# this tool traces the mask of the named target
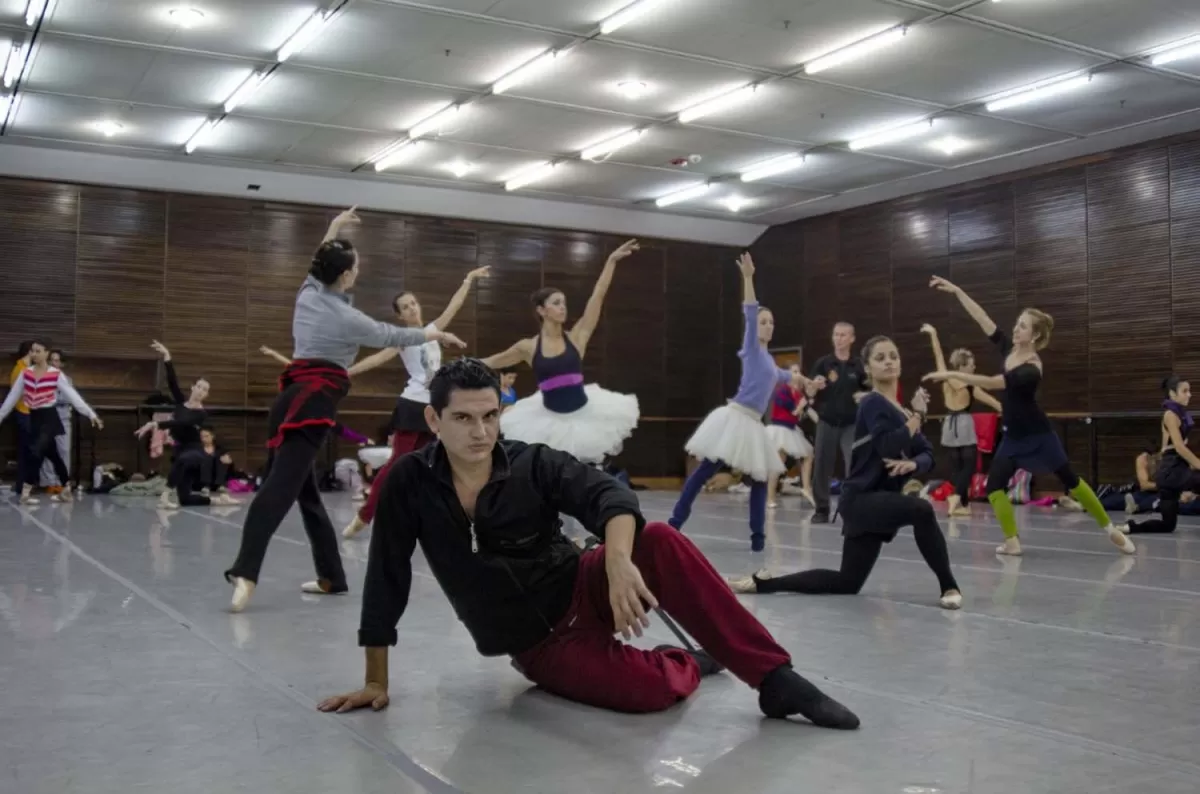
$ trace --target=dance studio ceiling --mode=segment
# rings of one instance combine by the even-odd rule
[[[27,46],[6,59],[12,102],[2,134],[5,143],[211,164],[440,187],[504,197],[526,196],[589,207],[617,207],[671,217],[686,215],[762,226],[1071,156],[1200,126],[1200,48],[1162,65],[1154,55],[1200,35],[1200,1],[1187,0],[643,0],[623,25],[603,24],[629,0],[4,0],[0,0],[0,40]],[[1058,93],[996,109],[987,104],[1019,88],[1073,78]],[[874,51],[830,64],[819,57],[886,30]],[[330,12],[311,41],[283,54],[280,48],[318,11]],[[793,168],[751,182],[740,178],[750,168],[791,155]],[[587,147],[633,130],[626,146],[590,160],[580,156]],[[745,86],[748,90],[689,119],[699,102]],[[505,86],[496,83],[531,57],[557,51]],[[660,208],[657,199],[704,184],[695,196]],[[386,168],[375,169],[381,153],[399,145]],[[250,77],[256,87],[223,109]],[[431,113],[458,105],[426,125]],[[899,140],[869,140],[878,131]]]

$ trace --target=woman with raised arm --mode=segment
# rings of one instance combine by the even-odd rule
[[[56,404],[60,396],[67,400],[97,428],[103,428],[103,423],[58,369],[48,364],[49,351],[45,344],[36,341],[31,343],[29,352],[30,362],[13,381],[6,399],[0,407],[0,424],[22,399],[28,407],[32,439],[29,451],[30,459],[19,484],[21,504],[37,504],[38,500],[32,497],[32,489],[37,484],[44,459],[50,461],[64,489],[53,497],[52,501],[71,501],[72,490],[66,465],[59,453],[55,438],[65,432]]]
[[[1188,436],[1195,423],[1187,409],[1190,399],[1190,383],[1176,375],[1171,375],[1162,381],[1165,398],[1163,404],[1164,412],[1161,425],[1161,450],[1157,467],[1152,474],[1158,497],[1157,509],[1161,517],[1138,522],[1129,521],[1124,528],[1129,534],[1170,533],[1176,529],[1183,492],[1200,492],[1200,458],[1188,447]]]
[[[668,523],[680,530],[690,516],[693,503],[707,481],[725,464],[752,478],[749,508],[749,521],[752,551],[759,552],[765,548],[765,521],[768,481],[784,472],[784,467],[775,444],[771,442],[762,420],[777,387],[792,380],[792,372],[777,366],[767,347],[773,336],[774,320],[772,312],[758,303],[753,280],[755,269],[750,253],[743,253],[737,263],[742,275],[744,329],[742,345],[738,355],[741,360],[741,376],[737,393],[726,404],[711,411],[686,443],[685,450],[699,462],[686,481]]]
[[[150,346],[162,357],[166,374],[168,387],[174,403],[171,419],[164,421],[150,421],[134,432],[139,439],[154,429],[167,430],[176,444],[167,480],[167,489],[160,495],[159,509],[177,509],[182,506],[237,505],[238,501],[223,493],[211,497],[201,494],[203,474],[207,461],[201,438],[201,430],[209,416],[202,403],[210,391],[210,383],[202,377],[193,382],[186,396],[181,390],[169,349],[155,339]],[[177,501],[171,501],[171,491],[176,493]]]
[[[568,315],[565,295],[554,287],[545,287],[533,293],[531,300],[541,327],[537,336],[520,340],[506,350],[482,360],[491,369],[500,370],[523,362],[530,365],[538,384],[538,392],[515,403],[501,414],[501,432],[505,438],[532,444],[539,443],[569,454],[586,463],[600,465],[606,457],[618,454],[624,442],[636,428],[640,413],[637,397],[606,390],[595,384],[584,384],[582,365],[589,341],[599,322],[604,301],[618,263],[640,249],[636,240],[628,240],[609,255],[581,317],[569,331],[565,330]]]
[[[359,257],[353,245],[341,234],[359,220],[353,207],[335,218],[314,257],[296,298],[292,327],[294,358],[279,378],[280,392],[272,405],[268,419],[269,472],[249,506],[237,560],[224,576],[234,587],[231,610],[240,613],[247,605],[257,582],[269,541],[293,505],[297,504],[312,548],[317,580],[301,586],[305,592],[321,594],[345,593],[348,589],[335,531],[321,501],[314,464],[328,432],[335,425],[337,406],[349,389],[348,367],[354,362],[361,344],[376,348],[403,347],[438,340],[465,347],[460,339],[442,330],[404,328],[377,321],[352,307],[347,291],[353,287],[359,272]]]
[[[969,495],[972,477],[975,471],[978,452],[978,444],[972,410],[976,401],[1000,412],[1000,402],[979,387],[966,385],[959,379],[953,378],[942,383],[943,400],[948,414],[942,420],[941,446],[950,452],[952,463],[951,481],[955,491],[948,499],[948,513],[951,517],[970,516]],[[952,371],[973,374],[976,368],[974,354],[966,348],[958,348],[951,353],[949,363]],[[923,324],[920,330],[929,336],[934,355],[937,371],[947,371],[946,361],[936,328],[929,324]]]
[[[731,580],[731,587],[738,593],[794,592],[808,594],[858,594],[877,561],[884,544],[893,541],[901,527],[911,525],[919,551],[939,581],[941,607],[948,609],[960,609],[963,598],[951,570],[946,543],[931,504],[917,495],[904,495],[903,488],[914,472],[928,472],[933,466],[932,446],[920,431],[927,410],[928,394],[921,388],[913,398],[910,411],[898,401],[898,383],[901,371],[900,354],[891,339],[880,335],[869,340],[863,348],[862,357],[872,390],[861,399],[857,409],[850,474],[843,484],[838,512],[843,516],[843,555],[840,570],[815,569],[772,578],[765,570],[751,576]]]
[[[987,497],[1003,530],[1006,540],[997,550],[999,554],[1018,555],[1022,553],[1015,516],[1007,491],[1009,481],[1018,468],[1037,474],[1055,473],[1067,491],[1092,517],[1114,545],[1127,555],[1135,552],[1134,544],[1113,524],[1090,486],[1073,471],[1061,442],[1037,402],[1037,391],[1042,380],[1043,368],[1038,352],[1048,345],[1054,324],[1050,315],[1033,308],[1026,309],[1019,315],[1010,339],[992,320],[980,306],[961,289],[944,278],[934,276],[929,284],[935,289],[955,295],[963,307],[1005,357],[1003,375],[987,376],[942,370],[925,376],[926,380],[945,382],[954,379],[965,385],[994,390],[1003,389],[1002,418],[1005,434],[993,457],[986,486]]]
[[[406,387],[398,399],[390,421],[392,443],[390,459],[376,472],[376,479],[385,476],[393,461],[405,454],[422,448],[433,440],[434,436],[426,422],[424,410],[430,399],[428,384],[441,365],[442,355],[439,342],[431,341],[420,345],[401,348],[389,348],[367,357],[350,368],[349,373],[352,377],[400,356],[409,377]],[[469,272],[441,314],[427,326],[422,319],[422,308],[413,292],[404,291],[393,298],[393,310],[404,327],[444,330],[453,320],[462,307],[474,283],[489,274],[489,267],[480,267]],[[372,489],[370,495],[343,531],[343,537],[351,538],[372,522],[377,507],[379,491]]]

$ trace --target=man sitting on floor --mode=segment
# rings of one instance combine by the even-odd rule
[[[693,694],[702,675],[720,672],[722,665],[759,692],[759,706],[769,718],[799,714],[824,728],[855,729],[859,718],[791,669],[790,656],[750,614],[690,540],[664,523],[645,523],[635,493],[606,474],[546,446],[499,439],[500,387],[496,374],[476,359],[460,359],[441,367],[432,380],[425,417],[439,441],[396,462],[385,483],[370,544],[358,644],[366,648],[366,684],[361,690],[322,701],[320,710],[343,712],[370,705],[377,710],[388,705],[388,646],[397,644],[397,624],[407,607],[412,581],[412,555],[419,541],[435,577],[484,656],[511,656],[515,668],[546,691],[586,704],[626,712],[651,712],[665,709]],[[696,653],[669,646],[645,651],[619,641],[648,627],[647,608],[660,606],[705,647]],[[559,513],[566,513],[605,541],[583,554],[562,532]]]

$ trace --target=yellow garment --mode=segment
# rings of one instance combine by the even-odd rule
[[[10,386],[14,385],[21,374],[27,367],[26,361],[22,358],[13,367],[10,377]],[[23,414],[28,414],[30,409],[24,398],[17,402],[16,411]]]

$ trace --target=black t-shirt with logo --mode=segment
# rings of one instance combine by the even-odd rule
[[[813,400],[815,409],[821,421],[837,427],[846,427],[854,424],[857,412],[857,404],[853,398],[856,393],[867,390],[865,369],[860,359],[854,356],[846,360],[839,360],[835,354],[829,354],[819,359],[811,370],[810,378],[824,377],[828,383],[825,388],[817,392]]]

